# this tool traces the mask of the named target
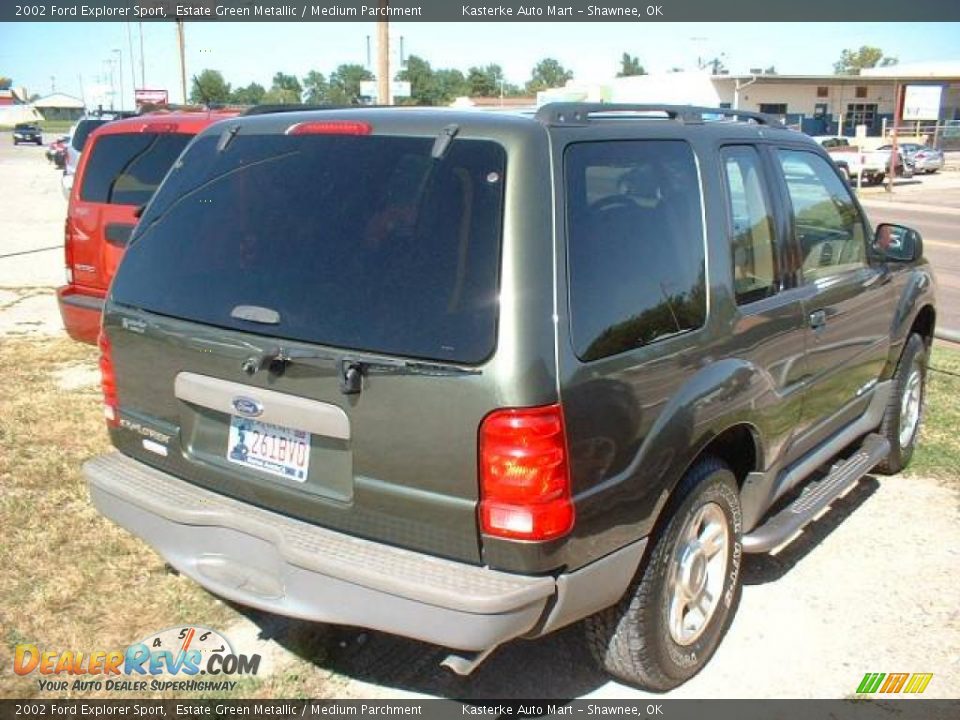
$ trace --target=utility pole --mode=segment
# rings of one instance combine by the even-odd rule
[[[142,20],[138,24],[140,47],[140,58],[141,80],[141,88],[146,88],[145,77],[144,48]]]
[[[128,43],[130,70],[131,74],[132,90],[136,91],[136,66],[134,57],[131,22],[126,22],[127,27]]]
[[[379,19],[377,23],[377,39],[378,61],[377,65],[378,99],[380,105],[391,105],[390,88],[389,29],[389,22],[385,19]],[[384,14],[380,17],[387,18],[385,11],[389,4],[389,0],[379,0],[379,7]]]
[[[122,52],[119,48],[115,48],[111,51],[117,54],[118,62],[118,68],[117,79],[120,91],[120,111],[124,110],[125,102],[125,98],[123,84],[122,53]]]
[[[185,61],[185,50],[184,27],[183,20],[177,19],[176,21],[178,40],[181,82],[182,100],[183,104],[187,104],[187,91]]]

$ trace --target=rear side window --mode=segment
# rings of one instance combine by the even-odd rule
[[[85,169],[80,192],[80,199],[91,202],[139,206],[147,203],[174,162],[191,138],[191,135],[163,133],[104,134],[95,143]]]
[[[496,337],[505,151],[495,142],[457,137],[440,160],[432,157],[433,137],[251,134],[239,133],[219,152],[215,135],[199,138],[184,155],[143,216],[112,287],[115,301],[156,313],[221,327],[350,349],[443,361],[479,363],[493,352]],[[237,307],[246,305],[269,309],[278,321],[268,325],[239,318]]]
[[[706,315],[705,263],[699,179],[692,150],[685,141],[642,141],[579,142],[568,147],[565,154],[569,286],[572,333],[576,354],[584,361],[600,359],[702,326]]]
[[[88,120],[83,120],[79,121],[71,138],[71,144],[73,148],[79,152],[83,151],[88,137],[93,130],[108,122],[108,120],[92,119]]]

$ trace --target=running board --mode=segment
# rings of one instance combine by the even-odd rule
[[[743,538],[742,547],[745,553],[765,553],[784,543],[817,516],[835,500],[848,491],[890,452],[889,441],[877,434],[870,434],[864,440],[860,448],[848,459],[832,467],[827,475],[820,480],[808,484],[796,500]]]

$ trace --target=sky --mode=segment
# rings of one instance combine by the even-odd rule
[[[436,67],[451,67],[466,71],[469,66],[499,63],[508,82],[523,85],[538,59],[554,56],[582,82],[611,78],[617,71],[623,51],[637,56],[648,72],[696,68],[697,59],[720,57],[733,74],[771,65],[781,74],[828,74],[844,49],[872,45],[905,62],[960,60],[960,23],[565,23],[455,23],[397,22],[390,24],[394,51],[402,35],[405,55],[419,55]],[[187,79],[206,68],[219,70],[234,87],[256,81],[267,88],[277,70],[302,77],[312,69],[328,74],[341,63],[367,63],[367,37],[375,38],[375,23],[304,23],[188,22],[185,27]],[[13,77],[15,87],[25,86],[30,94],[48,95],[51,89],[84,98],[97,83],[106,83],[112,59],[116,79],[121,67],[125,105],[131,108],[133,84],[141,85],[138,23],[0,23],[0,76]],[[143,23],[146,87],[170,90],[170,102],[180,102],[176,31],[173,22]],[[135,62],[131,68],[131,39]]]

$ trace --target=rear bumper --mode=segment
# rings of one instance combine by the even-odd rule
[[[78,341],[91,344],[96,344],[99,332],[104,302],[104,298],[89,294],[86,294],[71,286],[65,286],[57,289],[57,295],[59,308],[64,327],[71,338]]]
[[[339,533],[216,494],[115,452],[90,461],[83,467],[94,504],[102,514],[147,541],[174,567],[214,593],[236,602],[278,614],[316,621],[372,628],[462,650],[483,651],[520,635],[539,635],[573,622],[617,601],[632,578],[646,545],[644,539],[580,570],[558,576],[522,576],[427,555]]]

